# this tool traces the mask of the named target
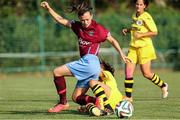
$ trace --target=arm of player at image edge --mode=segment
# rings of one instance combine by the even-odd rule
[[[125,55],[124,54],[119,44],[115,38],[113,38],[110,34],[109,36],[108,34],[107,39],[110,43],[117,51],[120,55],[123,61],[126,63],[132,62],[131,59],[130,59]]]
[[[56,22],[60,24],[70,28],[71,26],[70,21],[64,18],[60,15],[55,12],[50,6],[48,3],[49,2],[44,1],[42,2],[41,2],[40,6],[49,12],[49,13],[53,18]]]

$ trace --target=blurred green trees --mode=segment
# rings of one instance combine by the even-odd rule
[[[44,51],[74,51],[78,49],[75,36],[69,29],[64,29],[64,27],[55,23],[49,15],[45,11],[40,8],[40,4],[41,0],[0,0],[0,53],[25,53],[29,52],[31,53],[35,53],[40,51],[40,35],[42,31],[39,26],[43,25],[44,47]],[[152,15],[158,27],[159,35],[153,39],[156,48],[161,50],[170,49],[174,48],[179,49],[180,43],[180,39],[179,35],[180,31],[180,15],[179,17],[180,1],[178,0],[163,0],[162,4],[161,0],[153,0],[153,3],[151,3],[148,10]],[[120,42],[122,47],[128,47],[129,37],[130,36],[124,37],[120,35],[120,31],[125,27],[130,26],[131,22],[130,18],[133,12],[132,0],[91,0],[95,2],[96,12],[95,17],[98,22],[102,24],[108,28],[111,32]],[[67,0],[47,0],[56,11],[60,14],[68,18],[73,19],[78,19],[72,14],[68,14],[64,11],[67,7]],[[8,64],[14,64],[7,60],[4,62],[0,61],[1,66],[4,66]],[[104,43],[103,46],[105,47],[109,47],[109,44]],[[40,23],[38,20],[39,16],[42,20]],[[31,61],[26,64],[34,63]],[[20,61],[18,64],[23,65]],[[176,58],[180,58],[177,54]],[[33,61],[37,63],[37,60]],[[173,59],[169,59],[170,61]]]

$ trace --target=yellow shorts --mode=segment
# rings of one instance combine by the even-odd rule
[[[147,46],[139,48],[131,47],[129,49],[128,54],[128,58],[132,60],[133,63],[138,64],[144,64],[154,59],[156,59],[156,54],[153,46]]]

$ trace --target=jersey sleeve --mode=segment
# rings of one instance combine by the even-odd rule
[[[71,22],[71,28],[73,32],[77,35],[78,34],[78,30],[80,27],[80,22],[73,20],[71,20],[70,24]]]
[[[155,23],[152,17],[150,16],[152,15],[146,14],[146,16],[144,18],[145,25],[147,26],[149,30],[153,32],[157,32],[158,31]]]

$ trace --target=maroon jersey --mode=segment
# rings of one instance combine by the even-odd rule
[[[72,27],[71,27],[74,33],[77,35],[79,44],[80,55],[81,57],[87,54],[92,54],[97,55],[99,51],[100,43],[105,41],[108,35],[109,31],[106,29],[101,25],[97,23],[95,22],[97,21],[92,20],[92,22],[87,28],[83,27],[79,21],[72,21],[71,23]]]

